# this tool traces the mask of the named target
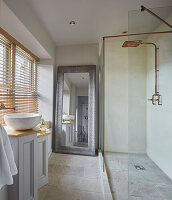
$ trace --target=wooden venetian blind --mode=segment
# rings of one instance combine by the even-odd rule
[[[6,38],[1,35],[0,36],[0,103],[4,103],[5,106],[9,108],[12,108],[13,106],[13,102],[12,85],[13,85],[12,80],[12,73],[11,61],[12,45]],[[4,115],[9,113],[13,113],[14,110],[13,109],[9,109],[7,110],[0,110],[0,124],[4,124]]]
[[[36,62],[34,58],[19,47],[9,41],[3,36],[0,33],[0,103],[4,103],[4,104],[7,109],[0,109],[0,123],[5,125],[4,120],[4,115],[10,113],[23,113],[37,112],[37,69]]]
[[[18,47],[16,47],[15,66],[15,72],[14,79],[15,77],[14,86],[14,94],[15,100],[14,102],[15,112],[19,113],[23,112],[28,113],[33,112],[37,112],[37,68],[35,60],[28,54]]]

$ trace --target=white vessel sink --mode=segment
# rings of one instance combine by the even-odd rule
[[[30,113],[16,113],[14,114],[8,114],[4,116],[4,118],[6,125],[15,130],[25,130],[33,128],[39,124],[41,120],[41,116],[40,114]]]
[[[73,115],[63,115],[63,120],[66,121],[75,120],[75,116]]]

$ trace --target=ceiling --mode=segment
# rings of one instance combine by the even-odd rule
[[[69,87],[66,85],[71,84],[73,84],[75,87],[80,88],[88,88],[89,80],[89,73],[65,73],[64,76],[65,76],[64,78],[67,83],[64,84],[64,90],[69,90]]]
[[[54,41],[58,45],[86,44],[94,43],[98,43],[103,36],[108,35],[112,35],[121,34],[123,31],[128,30],[128,11],[133,10],[139,10],[142,4],[143,5],[149,8],[159,7],[172,6],[172,0],[27,0],[30,5],[40,19]],[[130,19],[130,26],[133,31],[152,31],[158,26],[159,22],[158,20],[146,13],[142,13],[139,11],[139,18],[135,17],[131,23]],[[166,18],[169,13],[165,9],[157,11],[160,16]],[[75,26],[68,25],[71,20],[77,21]],[[131,20],[134,15],[130,15]]]
[[[15,15],[7,6],[2,0],[2,6],[0,18],[0,26],[16,39],[25,46],[36,55],[40,58],[49,59],[51,58],[49,54],[46,51],[35,38],[21,22]]]

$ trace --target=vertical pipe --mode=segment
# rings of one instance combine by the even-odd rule
[[[157,63],[157,48],[155,44],[155,93],[156,95],[159,94],[158,87],[158,82],[157,84],[158,80],[157,79],[158,77],[157,72],[158,74]]]
[[[156,44],[152,43],[140,43],[143,44],[150,44],[154,46],[155,50],[155,95],[158,95],[159,94],[158,87],[158,74],[157,76],[158,71],[157,64],[158,66],[157,59],[157,52],[158,48],[157,48]]]
[[[103,95],[102,102],[102,109],[103,107],[102,112],[103,128],[102,135],[103,133],[102,140],[103,140],[102,142],[103,150],[102,148],[103,162],[103,172],[105,171],[104,160],[104,147],[105,131],[105,115],[104,117],[105,113],[105,98],[104,100],[105,96],[105,38],[103,38],[103,59],[102,74],[102,84],[103,82],[102,87],[102,97]]]

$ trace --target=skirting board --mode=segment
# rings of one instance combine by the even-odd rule
[[[99,158],[99,164],[101,172],[101,176],[103,188],[104,198],[106,200],[113,200],[112,194],[111,191],[109,182],[106,169],[106,166],[102,164],[103,162],[103,158],[101,150],[100,149],[98,154]]]

